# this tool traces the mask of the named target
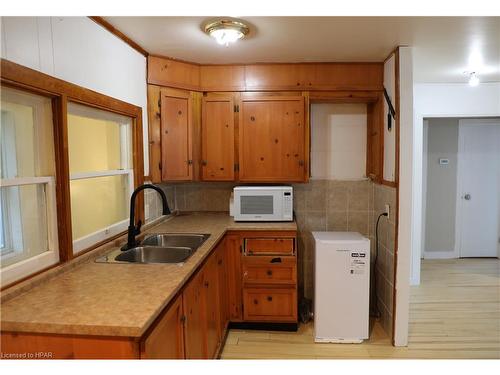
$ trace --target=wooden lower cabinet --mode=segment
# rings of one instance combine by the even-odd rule
[[[227,246],[225,246],[226,239],[224,239],[222,248],[218,249],[216,253],[217,260],[218,274],[219,298],[220,323],[219,326],[221,330],[221,339],[225,331],[230,320],[229,315],[229,296],[228,292],[229,290],[228,283],[229,285],[228,272],[228,261],[227,252],[228,254]]]
[[[184,349],[184,329],[183,324],[184,320],[182,298],[180,294],[171,305],[152,331],[141,344],[141,359],[181,359],[185,358]]]
[[[296,288],[275,288],[263,287],[261,288],[245,288],[243,292],[244,310],[244,317],[245,321],[271,322],[297,322],[297,297]]]
[[[205,310],[206,318],[206,345],[207,349],[206,358],[213,358],[221,342],[220,316],[218,275],[217,258],[215,253],[208,260],[203,270],[203,306]]]
[[[156,321],[141,338],[130,338],[72,335],[38,334],[15,332],[1,332],[2,353],[53,353],[51,358],[66,359],[72,358],[85,359],[205,359],[216,358],[222,347],[229,322],[272,322],[297,323],[297,307],[295,231],[229,232]],[[243,255],[243,245],[245,241],[263,239],[266,241],[256,241],[260,250],[256,253],[261,255]],[[285,255],[270,255],[278,249]]]
[[[243,304],[242,301],[242,281],[241,260],[242,250],[241,237],[237,234],[228,234],[226,237],[227,270],[228,276],[228,282],[227,287],[228,298],[229,320],[237,322],[241,322],[243,318],[242,309]]]
[[[198,272],[192,280],[188,284],[184,290],[182,296],[185,314],[184,328],[185,350],[185,355],[187,359],[203,359],[207,357],[206,350],[206,325],[203,301],[203,272]]]

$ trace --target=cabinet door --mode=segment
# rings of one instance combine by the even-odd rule
[[[150,359],[182,359],[184,358],[183,315],[182,296],[179,296],[170,307],[153,330],[145,340],[141,348],[141,358]]]
[[[219,245],[216,251],[218,271],[219,298],[220,304],[220,319],[221,337],[224,332],[225,328],[229,321],[228,286],[229,283],[228,278],[227,253],[227,248],[225,245],[225,239]]]
[[[244,315],[245,321],[276,322],[297,322],[297,298],[296,289],[260,288],[249,288],[243,290],[244,300]]]
[[[188,359],[203,359],[207,358],[206,339],[206,321],[204,303],[203,272],[198,272],[192,280],[188,284],[183,293],[183,303],[184,313],[186,318],[184,326],[185,356]]]
[[[192,141],[191,137],[192,131],[191,126],[192,126],[190,98],[189,93],[171,96],[162,91],[161,98],[161,143],[162,165],[162,181],[192,180],[192,167],[193,163],[192,156]]]
[[[239,175],[241,181],[255,182],[260,181],[303,181],[305,177],[305,132],[304,97],[275,97],[254,98],[242,100],[240,112],[239,146],[240,154],[240,170]]]
[[[234,180],[234,165],[235,161],[234,140],[234,103],[232,97],[205,97],[203,100],[202,133],[202,179],[208,181],[221,181]]]
[[[240,235],[233,235],[229,234],[226,238],[227,271],[228,282],[227,283],[228,301],[229,317],[231,321],[242,321],[242,284],[241,261]]]
[[[204,304],[206,309],[207,341],[207,352],[208,358],[213,358],[220,343],[220,318],[218,284],[218,270],[216,254],[211,255],[203,269]]]

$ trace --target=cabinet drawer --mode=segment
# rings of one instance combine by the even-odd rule
[[[248,288],[243,290],[244,308],[244,320],[249,321],[266,321],[289,322],[297,322],[297,298],[296,289],[287,289],[269,288],[265,289],[255,288]]]
[[[296,285],[296,257],[281,257],[267,256],[255,257],[245,256],[243,259],[243,281],[245,285],[250,284],[268,284],[291,285]]]
[[[245,242],[245,254],[250,255],[267,255],[271,254],[282,255],[290,255],[294,254],[294,238],[246,238],[244,244]]]

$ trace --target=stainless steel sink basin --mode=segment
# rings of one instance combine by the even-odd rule
[[[142,241],[141,245],[146,246],[176,247],[186,247],[190,248],[194,250],[201,246],[206,240],[210,235],[206,234],[178,234],[168,233],[166,234],[157,234],[148,236]]]
[[[115,259],[117,261],[135,263],[181,263],[186,261],[194,252],[193,248],[185,247],[166,247],[142,246],[140,247],[136,247],[126,251],[121,252]]]
[[[96,259],[95,262],[100,263],[166,263],[180,264],[185,262],[189,257],[193,255],[196,251],[208,238],[210,234],[180,234],[168,233],[166,234],[156,234],[147,236],[139,246],[123,251],[116,249],[109,253]]]

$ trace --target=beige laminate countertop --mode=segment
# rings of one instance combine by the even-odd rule
[[[150,233],[206,233],[211,235],[207,240],[184,265],[164,264],[136,264],[94,263],[94,258],[54,277],[3,303],[1,307],[1,330],[21,332],[110,336],[141,337],[147,329],[159,315],[228,230],[297,230],[295,222],[273,223],[236,223],[225,213],[194,213],[175,216],[146,231]]]

